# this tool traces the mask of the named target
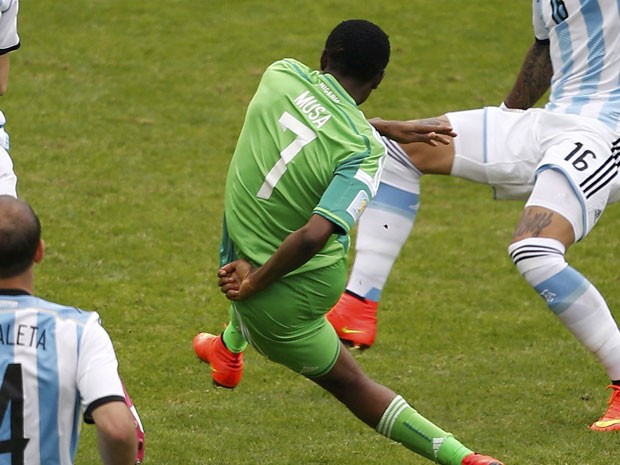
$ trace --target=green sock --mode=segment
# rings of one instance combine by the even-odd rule
[[[464,457],[473,452],[464,446],[449,433],[444,431],[419,414],[400,396],[396,396],[385,411],[377,427],[376,431],[395,441],[399,442],[409,449],[431,460],[444,465],[460,465]]]
[[[234,353],[239,353],[244,351],[249,344],[241,332],[239,323],[237,319],[234,311],[231,306],[230,317],[230,322],[226,327],[222,335],[223,342],[230,351]]]

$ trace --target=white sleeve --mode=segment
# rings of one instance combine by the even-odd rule
[[[533,0],[532,13],[532,18],[535,37],[540,40],[545,40],[549,39],[549,35],[548,30],[545,24],[544,19],[542,8],[543,8],[542,2],[538,2],[535,0]]]
[[[103,401],[108,398],[115,400],[119,397],[124,400],[124,393],[121,380],[118,371],[118,361],[109,335],[101,325],[97,314],[93,312],[93,316],[86,325],[80,342],[77,375],[77,385],[84,409],[88,411],[88,407],[94,402]]]
[[[5,11],[0,11],[0,55],[9,52],[18,48],[20,44],[20,40],[17,29],[17,21],[19,6],[19,0],[11,0],[7,10]],[[5,3],[8,3],[7,0],[0,0],[0,10]]]
[[[3,128],[0,127],[0,195],[9,195],[13,197],[17,197],[17,192],[16,188],[17,184],[17,178],[13,167],[13,163],[8,153],[3,146],[3,138],[6,134]]]

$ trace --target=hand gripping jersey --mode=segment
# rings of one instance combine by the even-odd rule
[[[263,264],[275,251],[287,236],[307,223],[313,213],[321,215],[336,224],[339,231],[316,256],[293,273],[326,267],[343,258],[348,249],[348,233],[369,200],[376,192],[385,154],[385,147],[379,135],[369,123],[354,101],[331,75],[315,71],[295,60],[285,59],[274,63],[267,69],[249,106],[227,177],[225,199],[225,225],[221,260],[226,263],[236,256],[244,258],[257,265]]]

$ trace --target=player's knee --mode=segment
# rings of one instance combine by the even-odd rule
[[[561,242],[555,239],[535,237],[530,237],[518,241],[511,244],[508,249],[509,254],[515,265],[520,273],[531,286],[535,286],[558,273],[568,265],[564,257],[565,247]]]

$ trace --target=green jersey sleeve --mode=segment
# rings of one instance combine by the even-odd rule
[[[363,153],[346,159],[338,165],[333,178],[313,213],[322,215],[337,225],[343,234],[348,234],[353,226],[358,220],[361,214],[370,200],[376,193],[379,181],[378,177],[381,171],[384,158],[379,154],[373,155],[378,159],[368,164],[369,158],[374,158],[370,153]],[[370,172],[364,170],[365,166],[372,167],[376,165],[378,169]]]

